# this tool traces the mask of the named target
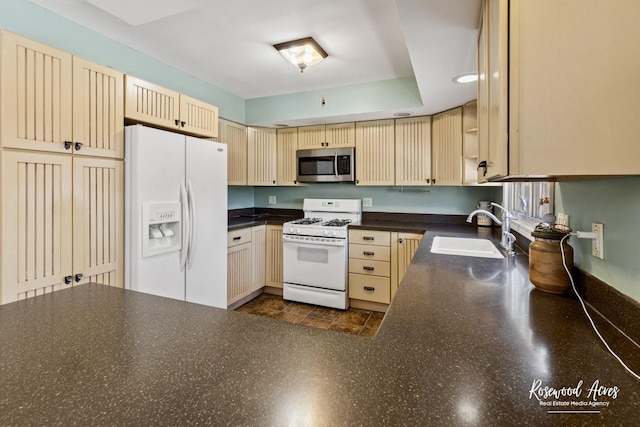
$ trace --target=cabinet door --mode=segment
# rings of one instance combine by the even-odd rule
[[[218,137],[218,107],[190,97],[182,94],[179,97],[180,101],[179,114],[179,127],[182,131],[202,137],[213,138]]]
[[[0,145],[7,147],[54,152],[71,151],[71,145],[64,142],[72,140],[72,56],[67,53],[2,30],[0,34],[1,65],[0,74],[1,78],[0,97],[2,117],[0,131]]]
[[[338,124],[334,124],[326,125],[325,130],[326,147],[355,147],[355,123],[340,123]]]
[[[478,150],[477,179],[479,183],[487,182],[487,168],[480,165],[480,162],[487,162],[489,157],[489,99],[488,52],[488,8],[485,0],[482,5],[477,47],[478,51],[478,91],[477,106]]]
[[[252,248],[251,242],[238,245],[228,248],[227,257],[227,292],[228,306],[250,293],[251,291],[252,278],[253,274],[251,266]]]
[[[459,107],[433,116],[432,133],[433,178],[431,182],[435,185],[461,185],[462,181],[462,108]]]
[[[282,232],[282,226],[276,225],[267,225],[266,246],[266,285],[272,287],[283,288],[283,255]]]
[[[266,274],[266,225],[252,227],[252,258],[253,274],[251,290],[252,291],[259,289],[265,286]]]
[[[277,181],[278,185],[286,186],[297,185],[297,166],[296,153],[298,142],[297,128],[293,128],[289,129],[277,129]]]
[[[360,122],[356,124],[356,184],[361,185],[394,185],[395,174],[394,169],[395,158],[394,153],[394,120],[384,120],[364,122]]]
[[[298,149],[305,149],[324,148],[326,140],[325,133],[325,125],[319,125],[315,126],[306,126],[298,128]]]
[[[395,248],[396,252],[394,259],[397,264],[395,277],[392,281],[391,294],[392,298],[394,296],[398,286],[402,280],[420,244],[423,234],[415,233],[407,233],[399,232],[397,235]]]
[[[477,184],[478,145],[477,108],[476,100],[469,102],[463,106],[463,118],[462,122],[463,132],[463,185],[469,185]]]
[[[228,180],[228,185],[247,185],[247,127],[243,125],[222,119],[220,119],[218,136],[216,139],[220,142],[227,144]]]
[[[487,171],[486,178],[508,175],[508,57],[508,13],[509,4],[508,0],[490,0],[485,2],[488,7],[487,16],[488,30],[487,48],[488,60],[486,64],[488,84],[488,123],[487,148]]]
[[[178,116],[180,107],[179,93],[128,75],[125,75],[125,109],[124,113],[126,118],[136,122],[146,123],[170,129],[177,129],[179,124]]]
[[[122,159],[124,154],[124,113],[123,74],[113,69],[96,64],[77,57],[73,57],[73,138],[75,154]]]
[[[277,174],[276,169],[276,129],[254,128],[249,127],[248,132],[248,185],[276,185],[277,181],[276,178]]]
[[[400,186],[403,185],[429,185],[431,180],[431,116],[420,117],[401,119],[396,119],[395,124],[395,148],[396,152],[395,175],[395,184]]]
[[[0,271],[2,271],[0,303],[6,303],[57,290],[65,286],[65,277],[72,275],[72,160],[70,156],[22,151],[9,151],[5,150],[0,153],[2,167],[1,184],[2,197],[0,238],[2,246]]]
[[[82,283],[90,281],[118,287],[123,287],[124,214],[123,197],[123,165],[121,160],[74,157],[73,163],[73,273],[75,282]]]

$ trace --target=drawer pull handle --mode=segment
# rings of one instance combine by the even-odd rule
[[[235,236],[237,237],[233,237],[233,241],[239,241],[241,238],[241,236]]]
[[[374,241],[374,237],[370,236],[365,236],[364,235],[363,240],[368,241]]]
[[[375,291],[375,287],[369,286],[364,286],[364,290],[367,291]]]
[[[369,251],[365,251],[364,250],[363,255],[368,256],[373,256],[376,254],[373,252]]]
[[[366,271],[374,271],[374,267],[368,266],[363,266],[363,269]]]

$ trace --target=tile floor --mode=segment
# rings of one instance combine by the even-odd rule
[[[375,336],[384,316],[384,313],[354,308],[346,310],[341,310],[295,302],[286,301],[280,296],[269,294],[262,294],[236,309],[236,311],[271,317],[288,322],[365,337],[371,337]]]

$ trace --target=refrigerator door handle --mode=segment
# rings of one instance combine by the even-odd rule
[[[188,251],[189,241],[189,214],[188,216],[189,209],[187,191],[184,180],[182,179],[180,189],[180,196],[182,215],[182,236],[181,234],[182,245],[180,259],[180,270],[181,272],[185,270],[187,262]]]
[[[187,186],[187,194],[189,205],[189,242],[187,262],[187,266],[190,270],[193,260],[193,255],[195,247],[196,220],[196,210],[195,197],[193,187],[189,179]]]

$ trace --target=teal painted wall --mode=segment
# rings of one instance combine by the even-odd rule
[[[86,28],[72,22],[26,0],[0,0],[0,27],[32,39],[110,67],[216,105],[222,117],[239,122],[245,122],[245,101],[241,98],[198,79]]]
[[[556,211],[570,214],[570,226],[575,230],[590,231],[592,222],[604,223],[604,260],[591,256],[591,240],[571,238],[571,244],[574,249],[574,258],[575,264],[634,299],[640,301],[640,177],[621,177],[595,180],[556,183],[555,195]]]
[[[400,187],[380,187],[358,186],[351,184],[312,184],[302,187],[255,187],[255,207],[291,208],[302,209],[303,198],[360,198],[369,197],[373,199],[373,207],[363,207],[363,211],[445,214],[467,214],[475,209],[479,200],[501,200],[501,187],[478,186],[474,187],[405,187],[403,192]],[[275,195],[277,203],[273,205],[268,205],[268,196]]]
[[[300,119],[326,117],[384,111],[422,106],[416,81],[414,77],[404,78],[333,88],[267,97],[250,99],[246,103],[246,112],[247,124],[264,123],[275,123],[279,121]],[[322,107],[320,103],[321,96],[326,98],[326,106]]]
[[[250,208],[255,206],[254,195],[254,187],[232,186],[228,186],[228,209],[233,209]]]

